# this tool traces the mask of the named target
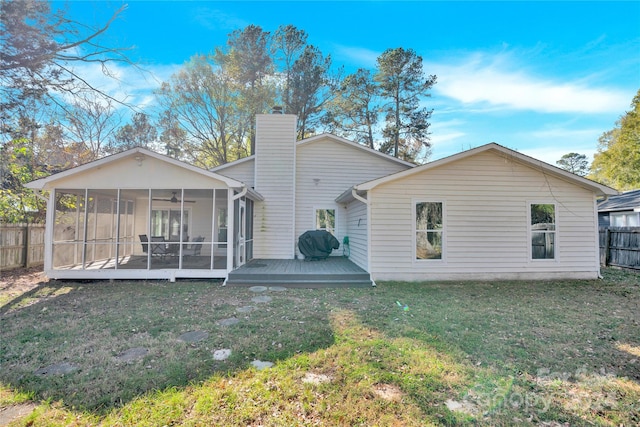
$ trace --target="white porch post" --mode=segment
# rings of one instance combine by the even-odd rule
[[[233,270],[234,252],[235,252],[234,241],[234,226],[235,228],[234,220],[235,216],[234,207],[234,201],[233,188],[228,188],[227,195],[228,193],[227,222],[227,274]]]
[[[44,269],[45,273],[53,270],[53,233],[55,225],[54,223],[55,217],[55,190],[52,189],[49,194],[49,199],[47,203],[44,243]]]

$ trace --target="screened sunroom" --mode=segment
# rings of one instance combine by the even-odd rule
[[[142,149],[136,149],[31,183],[30,188],[49,191],[46,234],[45,271],[50,278],[164,278],[172,280],[179,277],[225,278],[228,272],[252,258],[253,238],[253,200],[260,196],[237,182]]]

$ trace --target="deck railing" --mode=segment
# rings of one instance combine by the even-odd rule
[[[45,228],[44,224],[0,224],[0,271],[26,267],[32,267],[44,264],[44,232]]]

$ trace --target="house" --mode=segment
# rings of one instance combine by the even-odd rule
[[[640,189],[627,191],[619,195],[610,197],[603,200],[598,204],[598,215],[600,227],[640,227]]]
[[[32,189],[49,191],[46,238],[45,271],[50,278],[153,278],[174,280],[181,277],[226,279],[260,260],[291,260],[303,258],[296,245],[298,237],[309,229],[326,229],[341,242],[348,238],[350,251],[336,250],[332,255],[348,254],[349,262],[375,280],[410,280],[596,278],[599,273],[597,220],[597,197],[616,195],[617,191],[493,143],[420,166],[416,166],[328,133],[296,142],[296,116],[269,113],[256,117],[256,152],[252,156],[206,171],[138,147],[28,184]]]

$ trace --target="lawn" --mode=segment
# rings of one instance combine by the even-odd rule
[[[188,281],[42,282],[28,287],[16,276],[0,277],[0,408],[18,408],[27,401],[38,404],[32,413],[12,423],[25,426],[146,425],[290,426],[295,425],[353,426],[426,425],[581,425],[630,426],[640,424],[640,274],[607,268],[599,281],[382,283],[372,289],[268,289],[262,292],[222,287],[218,281]],[[255,366],[257,361],[274,363],[264,370]],[[186,332],[195,332],[195,339],[183,338]]]

